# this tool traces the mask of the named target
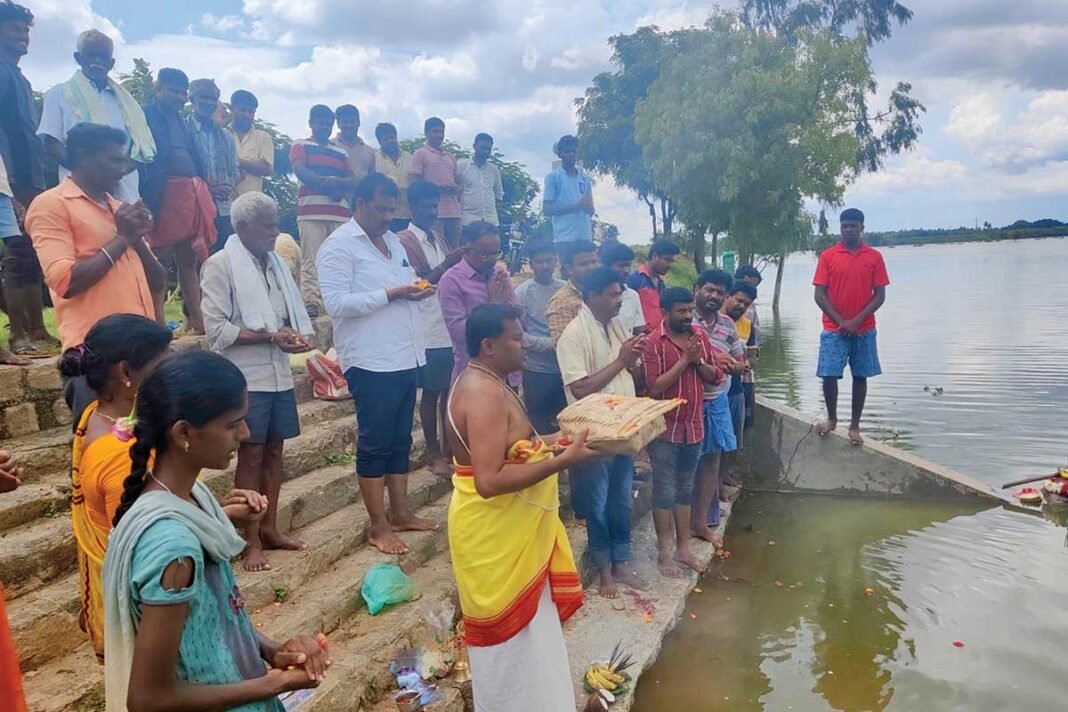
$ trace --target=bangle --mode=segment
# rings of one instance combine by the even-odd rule
[[[100,250],[107,258],[113,267],[117,266],[116,265],[116,261],[106,249],[105,247],[101,247]]]

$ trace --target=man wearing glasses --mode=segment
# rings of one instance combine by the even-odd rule
[[[500,239],[497,226],[484,221],[477,221],[463,227],[461,241],[467,252],[463,258],[443,275],[439,283],[438,295],[447,328],[453,344],[454,360],[452,379],[453,383],[466,366],[468,359],[465,337],[467,319],[476,306],[488,303],[519,305],[507,267],[499,261],[501,254]],[[512,374],[510,381],[513,386],[518,386],[519,374]]]

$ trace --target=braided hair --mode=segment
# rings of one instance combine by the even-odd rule
[[[210,352],[191,350],[168,356],[139,387],[136,405],[137,422],[134,431],[135,441],[130,450],[131,472],[124,482],[122,498],[112,523],[116,526],[142,493],[146,485],[149,461],[154,453],[157,462],[172,446],[168,435],[176,422],[185,421],[195,428],[201,428],[229,411],[241,408],[245,402],[246,382],[240,370],[226,358]]]
[[[88,331],[83,345],[66,350],[59,363],[59,369],[62,375],[68,378],[84,376],[92,389],[99,394],[106,393],[113,367],[124,362],[133,370],[140,370],[167,350],[172,340],[172,333],[168,328],[142,316],[131,314],[114,314],[101,319]]]

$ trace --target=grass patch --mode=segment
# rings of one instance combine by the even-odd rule
[[[285,603],[289,598],[291,593],[289,588],[285,586],[273,586],[274,600],[279,603]]]
[[[183,322],[184,318],[182,311],[182,304],[180,300],[174,300],[166,303],[165,308],[165,317],[167,321]],[[8,348],[10,341],[10,322],[6,313],[0,311],[0,344]],[[49,333],[58,339],[58,331],[56,327],[55,312],[53,308],[46,308],[43,313],[43,320]],[[45,350],[51,350],[43,345],[38,345]],[[57,354],[59,349],[50,349]]]
[[[345,452],[341,452],[339,453],[326,453],[323,457],[327,465],[332,466],[342,466],[351,465],[356,462],[356,457],[353,453]]]

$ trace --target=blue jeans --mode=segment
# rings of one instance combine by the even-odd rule
[[[408,473],[417,387],[417,372],[415,368],[393,372],[373,372],[352,366],[344,374],[354,400],[357,421],[356,472],[361,477],[373,478]]]
[[[618,455],[610,458],[593,460],[571,468],[569,474],[572,491],[576,493],[586,522],[591,563],[599,570],[612,564],[630,561],[631,494],[634,469],[634,458],[627,456]]]
[[[843,377],[845,367],[848,363],[854,379],[870,378],[881,374],[881,367],[878,356],[876,328],[854,335],[844,335],[834,331],[825,331],[821,332],[818,360],[817,377],[839,379]]]

